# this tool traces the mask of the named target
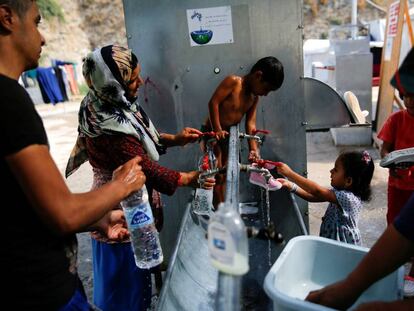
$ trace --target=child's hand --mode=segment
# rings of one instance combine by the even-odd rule
[[[283,176],[289,177],[289,175],[293,172],[291,168],[286,164],[280,161],[276,167],[278,174],[282,175]]]
[[[217,140],[221,140],[225,138],[229,133],[227,131],[221,130],[220,131],[216,131],[216,138]]]
[[[277,178],[276,180],[282,184],[282,188],[286,188],[290,191],[293,185],[292,184],[290,181],[284,178]]]
[[[258,150],[250,150],[248,158],[249,163],[250,162],[255,162],[260,159],[260,154]]]

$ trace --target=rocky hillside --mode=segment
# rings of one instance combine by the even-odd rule
[[[55,0],[61,7],[64,18],[64,20],[55,17],[44,19],[41,25],[41,30],[46,39],[47,44],[42,53],[41,65],[50,66],[50,59],[57,59],[81,63],[81,60],[86,53],[99,45],[104,45],[112,43],[116,43],[126,45],[126,39],[122,0]]]
[[[83,56],[90,50],[98,46],[111,43],[126,44],[126,40],[122,0],[53,0],[60,6],[65,20],[57,18],[49,18],[42,23],[41,29],[47,41],[41,62],[45,66],[50,65],[50,59],[58,59],[80,63]],[[349,0],[333,0],[329,1],[315,0],[304,0],[304,38],[325,38],[329,31],[329,26],[349,23],[351,18],[351,8]],[[384,13],[366,3],[359,10],[358,15],[361,22],[384,17]]]
[[[304,14],[303,18],[304,26],[304,39],[326,39],[329,33],[329,29],[333,26],[342,25],[351,23],[351,16],[352,16],[350,0],[331,0],[331,1],[304,0]],[[365,24],[366,22],[378,19],[385,18],[387,14],[365,1],[359,1],[358,10],[358,23]],[[386,1],[377,0],[372,3],[382,5],[382,3]]]

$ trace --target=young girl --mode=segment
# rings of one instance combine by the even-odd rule
[[[373,175],[374,165],[372,158],[367,151],[359,152],[353,151],[340,154],[336,160],[334,168],[330,170],[331,176],[331,184],[332,188],[325,188],[310,180],[294,172],[288,165],[281,163],[276,167],[279,174],[284,175],[287,179],[278,178],[278,180],[283,186],[309,202],[330,202],[323,218],[320,230],[320,236],[352,244],[361,245],[361,238],[358,223],[359,214],[362,207],[362,201],[366,201],[370,199],[370,183]]]

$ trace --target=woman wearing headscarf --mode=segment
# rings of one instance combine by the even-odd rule
[[[140,75],[141,68],[137,58],[129,49],[114,45],[110,45],[93,51],[84,59],[83,72],[89,91],[81,104],[79,115],[79,135],[66,169],[66,176],[71,175],[84,161],[89,161],[93,168],[93,189],[111,180],[113,170],[127,160],[139,155],[142,159],[140,164],[147,178],[146,183],[158,230],[162,225],[160,196],[160,192],[171,196],[179,186],[197,186],[199,171],[179,172],[161,166],[157,163],[160,154],[165,153],[167,147],[181,145],[197,141],[201,132],[192,128],[186,128],[179,134],[160,134],[137,101],[138,88],[144,83]],[[95,231],[92,236],[94,303],[104,311],[113,310],[145,310],[150,305],[151,291],[151,280],[149,270],[141,270],[136,267],[129,239],[121,242],[113,241]],[[204,186],[208,188],[214,186],[214,180],[210,178]],[[121,208],[116,205],[114,209]]]

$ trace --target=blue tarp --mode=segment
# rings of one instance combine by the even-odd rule
[[[51,103],[55,104],[59,102],[63,102],[64,100],[62,93],[59,86],[58,81],[52,67],[44,68],[40,67],[36,70],[37,72],[37,78],[44,98],[44,102],[47,103],[51,102]]]

